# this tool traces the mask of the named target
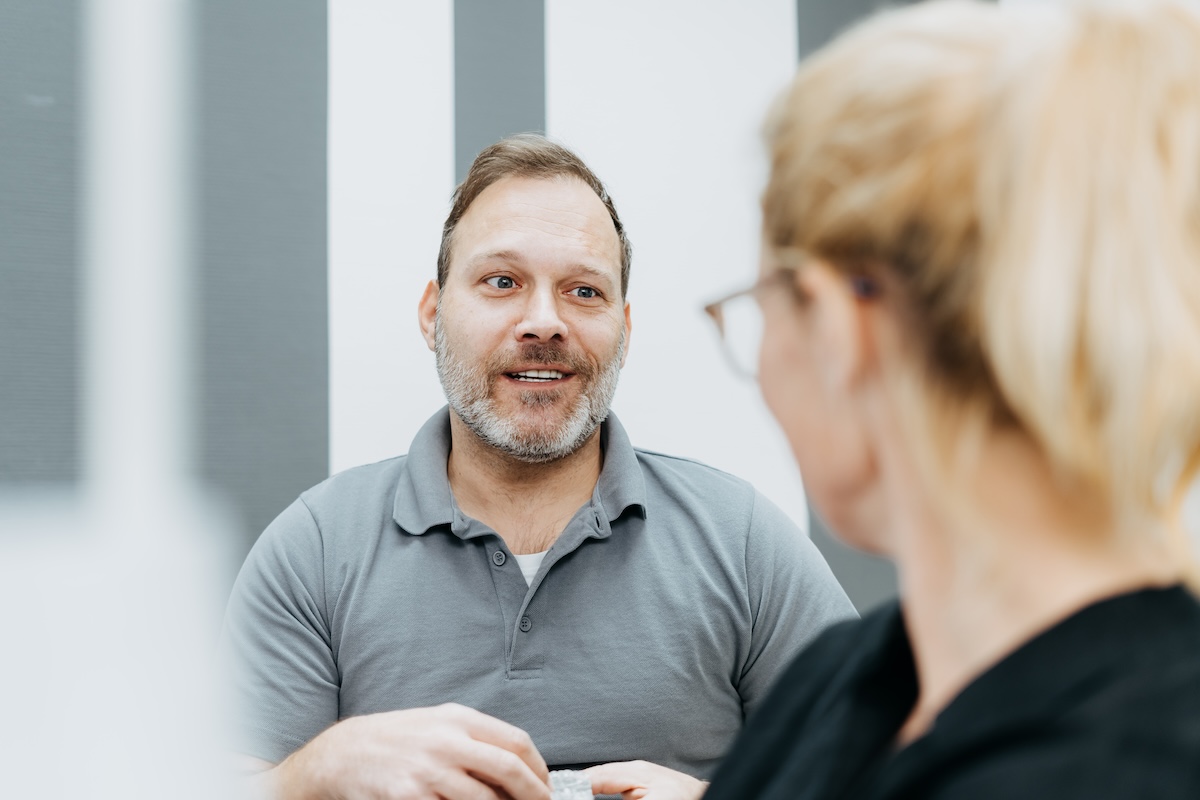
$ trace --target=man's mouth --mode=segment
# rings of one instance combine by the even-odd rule
[[[542,383],[561,379],[568,376],[567,374],[557,370],[527,370],[505,374],[516,381]]]

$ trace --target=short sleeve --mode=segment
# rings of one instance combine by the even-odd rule
[[[314,518],[302,500],[297,500],[269,525],[250,552],[233,586],[222,633],[222,648],[233,683],[233,711],[237,751],[277,764],[338,719],[339,676],[332,649],[324,585],[323,541]]]
[[[800,651],[833,624],[858,617],[854,607],[819,551],[808,536],[799,529],[785,513],[756,491],[746,546],[747,589],[752,623],[751,646],[742,670],[738,687],[746,718],[756,710],[773,685]]]

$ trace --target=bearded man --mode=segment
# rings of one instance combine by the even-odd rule
[[[629,342],[629,242],[607,190],[576,155],[541,137],[522,134],[481,152],[456,194],[444,231],[437,273],[419,302],[419,320],[449,402],[420,429],[407,455],[340,473],[305,493],[267,528],[248,557],[232,592],[225,639],[236,664],[241,763],[267,796],[279,798],[548,798],[547,769],[589,769],[594,790],[662,800],[699,797],[706,776],[795,653],[828,626],[855,612],[812,543],[775,507],[741,480],[695,462],[635,449],[609,409]]]

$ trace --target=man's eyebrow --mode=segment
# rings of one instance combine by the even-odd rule
[[[492,261],[504,261],[516,263],[522,263],[524,260],[518,252],[513,250],[498,250],[476,255],[470,259],[470,264],[477,264]]]
[[[592,266],[585,264],[576,264],[574,269],[587,274],[600,281],[609,282],[613,281],[613,276],[609,273]]]

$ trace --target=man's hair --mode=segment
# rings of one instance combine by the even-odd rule
[[[449,268],[450,255],[455,229],[468,208],[484,190],[501,179],[509,177],[540,178],[572,177],[580,180],[593,190],[607,209],[616,230],[621,250],[621,286],[622,298],[627,294],[632,252],[630,243],[613,202],[601,181],[576,154],[538,134],[523,133],[504,138],[484,149],[474,160],[465,178],[453,193],[451,210],[445,222],[437,262],[437,280],[439,288],[444,288]]]

